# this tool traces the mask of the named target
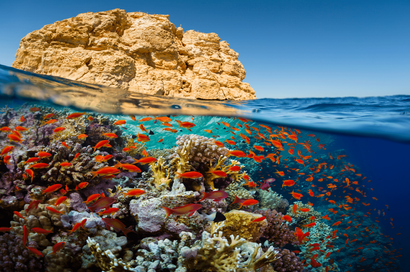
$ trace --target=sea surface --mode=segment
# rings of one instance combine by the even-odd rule
[[[260,202],[257,205],[241,208],[254,213],[257,209],[272,209],[272,206],[262,206],[260,191],[279,193],[289,204],[289,209],[281,209],[282,214],[294,217],[292,222],[285,223],[290,230],[301,229],[303,233],[325,232],[309,223],[326,224],[335,232],[334,237],[323,237],[317,241],[313,238],[280,247],[268,239],[276,249],[293,251],[303,264],[305,271],[410,271],[410,214],[409,212],[410,175],[410,95],[383,96],[383,97],[257,99],[251,101],[219,101],[220,102],[159,97],[128,92],[123,90],[35,74],[0,65],[0,127],[8,127],[12,130],[19,126],[28,129],[25,131],[22,128],[17,139],[9,137],[11,132],[0,131],[0,149],[12,145],[14,147],[9,164],[0,161],[0,228],[12,227],[12,234],[23,237],[22,227],[26,219],[17,218],[14,212],[21,212],[25,218],[23,205],[39,198],[45,206],[53,196],[35,198],[32,185],[35,184],[43,189],[57,183],[57,179],[47,178],[47,168],[34,170],[34,180],[24,171],[31,167],[21,163],[41,151],[49,151],[54,157],[41,159],[49,165],[57,163],[53,152],[60,154],[61,143],[67,144],[69,150],[96,146],[98,142],[105,139],[95,135],[97,125],[103,127],[97,131],[117,133],[119,139],[107,138],[113,147],[103,146],[90,154],[114,155],[105,165],[113,167],[126,161],[148,157],[140,152],[145,149],[149,156],[158,160],[161,154],[167,154],[182,144],[177,141],[184,137],[199,138],[200,136],[219,143],[231,151],[244,151],[245,157],[235,157],[250,179],[247,181],[242,178],[240,186]],[[58,241],[65,241],[67,246],[70,241],[67,233],[75,223],[73,220],[68,223],[73,225],[53,225],[54,234],[45,236],[49,243],[39,243],[36,236],[29,236],[28,241],[38,241],[32,245],[44,254],[36,257],[39,272],[52,263],[50,247]],[[169,240],[177,239],[162,228],[164,233],[141,231],[141,222],[135,221],[126,209],[120,217],[113,213],[105,218],[120,219],[136,232],[128,235],[128,244],[123,247],[131,248],[147,237],[159,240],[167,236]],[[142,173],[125,176],[136,181],[121,184],[122,172],[115,177],[107,177],[124,188],[136,188],[141,185],[145,171],[147,176],[158,161],[141,167]],[[305,207],[312,207],[321,214],[315,218],[301,218],[291,212],[296,202],[301,201]],[[109,194],[108,190],[92,183],[106,178],[98,175],[96,179],[87,180],[87,187],[80,194],[84,201],[93,192]],[[209,163],[200,166],[201,158],[191,158],[191,168],[187,170],[200,172],[206,178]],[[224,214],[233,210],[231,197],[222,201],[226,204],[208,210],[208,214],[216,210]],[[228,178],[215,178],[215,190],[227,191]],[[213,189],[206,181],[199,190],[184,183],[187,193],[189,190],[208,193]],[[67,197],[80,190],[75,182],[65,182],[70,186]],[[74,164],[73,154],[59,155],[60,160]],[[68,214],[78,209],[69,205],[62,210]],[[165,193],[152,188],[151,198]],[[4,200],[15,197],[15,205],[6,205]],[[80,269],[67,260],[66,268]],[[17,180],[7,184],[6,178],[12,175]],[[80,230],[82,234],[92,236],[97,234]],[[158,265],[157,271],[172,271]],[[171,164],[173,154],[167,159],[166,155],[161,156]],[[70,119],[66,117],[73,113],[82,113]],[[64,130],[58,133],[53,130],[61,126]],[[80,141],[78,134],[89,134]],[[203,230],[191,229],[193,233],[200,234]],[[199,198],[183,204],[198,203]],[[46,118],[47,114],[54,113],[54,117]],[[120,207],[130,203],[122,201]],[[55,118],[54,124],[46,121]],[[52,193],[59,198],[58,191]],[[99,271],[97,266],[90,268]],[[65,186],[61,178],[58,181]]]

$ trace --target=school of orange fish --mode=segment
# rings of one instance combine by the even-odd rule
[[[217,146],[230,148],[228,155],[243,161],[252,160],[260,165],[259,172],[251,177],[244,175],[245,182],[244,188],[251,190],[258,188],[265,190],[270,188],[291,200],[300,200],[312,206],[332,205],[327,214],[320,218],[311,217],[303,227],[305,231],[298,227],[295,228],[295,234],[300,244],[307,244],[312,247],[310,260],[304,260],[306,266],[317,267],[322,265],[315,260],[315,251],[320,250],[319,244],[309,244],[309,228],[315,226],[317,221],[326,220],[335,229],[332,239],[339,241],[343,239],[343,245],[336,252],[348,251],[354,253],[351,257],[359,256],[366,245],[363,241],[373,244],[379,243],[374,231],[380,228],[377,223],[379,218],[375,218],[373,225],[361,227],[362,218],[355,213],[360,210],[366,212],[362,215],[367,218],[374,217],[373,210],[370,206],[372,201],[378,200],[368,195],[373,191],[366,186],[371,181],[358,171],[357,167],[346,161],[348,155],[326,153],[326,145],[314,134],[308,134],[299,130],[285,127],[275,127],[256,123],[244,118],[235,117],[219,122],[211,129],[203,129],[204,134],[214,138]],[[141,132],[136,135],[136,141],[146,143],[151,141],[148,129],[154,126],[164,126],[161,138],[155,142],[162,143],[169,133],[176,133],[183,129],[190,132],[195,126],[193,116],[191,122],[176,120],[176,116],[147,117],[137,120],[136,116],[130,115],[132,122],[128,121],[128,125],[136,125]],[[113,178],[123,171],[141,173],[139,165],[152,164],[158,160],[143,150],[144,156],[131,164],[117,162],[92,172],[93,177]],[[30,129],[22,125],[13,127],[0,127],[0,133],[6,133],[9,143],[2,148],[0,156],[3,164],[8,164],[15,146],[23,143],[25,133]],[[117,201],[115,197],[106,196],[102,193],[91,195],[84,201],[92,212],[97,212],[101,215],[112,215],[120,209],[110,206]],[[36,156],[25,160],[27,167],[23,176],[28,182],[32,182],[39,170],[48,168],[49,164],[43,161],[54,155],[47,152],[39,151]],[[53,184],[44,189],[42,193],[60,195],[54,205],[56,207],[65,202],[70,191],[83,189],[90,185],[89,182],[83,182],[72,188],[58,184]],[[163,207],[167,216],[193,214],[203,206],[197,203],[176,207]],[[378,257],[373,261],[381,263],[388,269],[401,256],[398,250],[384,247],[383,258]],[[107,226],[126,235],[132,231],[118,219],[102,218]],[[208,199],[219,201],[228,197],[227,193],[221,190],[205,192],[201,200]],[[103,133],[107,139],[99,142],[93,147],[94,152],[102,147],[111,148],[110,141],[118,137],[115,133]],[[309,209],[299,207],[295,204],[290,204],[293,213],[283,215],[283,221],[292,222],[292,217],[298,213],[308,212]],[[179,179],[195,179],[202,178],[202,173],[192,171],[176,174]],[[257,204],[256,199],[242,199],[235,197],[234,203],[240,204],[239,209]],[[28,231],[24,225],[23,243],[34,255],[43,256],[41,252],[27,245]],[[134,188],[123,195],[127,197],[137,197],[145,193],[142,189]],[[54,114],[43,113],[44,125],[55,123]],[[112,161],[112,155],[96,155],[93,160],[104,162]],[[69,230],[71,234],[85,227],[86,219]],[[30,231],[47,235],[52,231],[33,227]],[[64,248],[64,241],[53,245],[53,254]],[[41,202],[37,200],[30,202],[26,212],[36,208]],[[76,119],[86,114],[86,112],[69,114],[66,119]],[[78,157],[78,153],[72,161],[61,162],[60,167],[70,167]],[[216,169],[212,174],[219,177],[226,177],[228,173]],[[367,271],[359,266],[366,258],[362,257],[359,263],[351,264],[359,271]],[[133,144],[122,148],[123,153],[136,148]],[[117,120],[114,125],[123,126],[127,124],[127,120]],[[65,131],[66,127],[58,127],[53,130],[55,134]],[[47,207],[51,213],[64,213],[55,208]],[[232,166],[228,171],[240,171],[242,167]],[[0,227],[0,232],[10,231],[12,227]],[[356,234],[351,235],[351,229],[359,230],[361,237]],[[219,139],[222,132],[230,137],[224,140]],[[89,135],[79,134],[77,139],[86,139]],[[18,211],[13,212],[21,219],[26,219]],[[384,216],[387,212],[378,210],[379,217]],[[335,252],[332,262],[339,262]],[[34,107],[29,110],[35,112],[42,109]],[[62,141],[62,146],[71,149],[66,143]],[[20,122],[24,123],[25,117],[21,115]],[[394,229],[393,217],[389,222]],[[89,114],[88,120],[93,122],[93,117]],[[261,217],[253,221],[262,221],[265,217]],[[335,247],[331,243],[327,242],[327,247]],[[325,258],[332,258],[330,252]],[[327,265],[324,271],[330,271]],[[21,190],[16,186],[15,191]]]

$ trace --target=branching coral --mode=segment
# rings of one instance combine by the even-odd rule
[[[155,164],[151,164],[150,169],[153,173],[152,177],[154,178],[153,182],[158,190],[165,189],[169,187],[171,180],[169,177],[170,176],[170,172],[169,167],[165,165],[165,162],[163,157],[159,157],[156,163]]]

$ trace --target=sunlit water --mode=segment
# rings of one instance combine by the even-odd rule
[[[0,168],[0,228],[12,226],[11,232],[22,237],[25,220],[12,215],[16,211],[26,216],[23,206],[38,198],[45,205],[53,197],[59,197],[63,193],[58,191],[45,197],[33,195],[33,184],[42,189],[54,184],[68,184],[70,190],[66,195],[72,198],[80,181],[67,181],[52,177],[67,169],[57,167],[62,162],[78,163],[73,159],[76,153],[86,152],[93,160],[98,154],[115,156],[100,165],[113,167],[120,163],[129,163],[130,158],[139,159],[144,157],[143,150],[158,160],[161,155],[168,164],[181,136],[191,134],[206,137],[230,150],[242,150],[247,157],[229,157],[222,165],[228,166],[230,160],[237,160],[242,168],[240,173],[249,175],[250,185],[244,185],[247,181],[242,177],[237,181],[259,204],[241,209],[248,211],[273,208],[262,203],[260,191],[270,185],[269,193],[276,192],[289,202],[289,207],[279,211],[295,218],[291,223],[283,221],[292,231],[299,227],[304,233],[322,231],[309,223],[326,224],[337,234],[317,241],[312,237],[298,244],[279,246],[270,241],[278,250],[286,248],[297,253],[306,271],[408,271],[409,263],[403,256],[410,256],[410,240],[408,210],[410,135],[410,96],[355,98],[265,99],[235,102],[214,102],[158,97],[132,93],[122,90],[29,73],[0,65],[0,128],[8,127],[13,130],[20,126],[29,130],[20,129],[18,138],[11,137],[12,133],[6,129],[0,132],[0,148],[15,146],[13,151],[3,155]],[[146,165],[134,164],[142,169],[142,173],[131,174],[124,168],[117,176],[105,178],[100,176],[80,180],[90,182],[85,189],[77,189],[83,199],[96,192],[109,195],[108,187],[102,186],[104,180],[109,180],[112,189],[120,184],[124,188],[144,188],[147,192],[151,187],[142,184],[145,177],[152,175],[152,167],[158,166],[159,161]],[[81,230],[67,237],[72,226],[53,225],[53,234],[45,236],[50,245],[33,245],[46,256],[37,259],[42,265],[41,271],[52,262],[49,252],[52,245],[81,235],[93,237],[94,233]],[[211,192],[213,187],[209,182],[209,163],[204,163],[198,156],[193,158],[185,172],[196,171],[204,175],[202,180],[182,179],[187,191]],[[150,234],[140,228],[128,209],[124,209],[122,214],[106,215],[102,217],[119,219],[137,232],[128,235],[128,241],[123,250],[138,245],[143,238],[167,235],[167,229]],[[49,151],[53,156],[39,160],[57,169],[54,174],[48,167],[34,170],[33,183],[27,171],[31,167],[21,162],[36,156],[38,151]],[[291,210],[296,201],[309,204],[322,215],[300,220]],[[215,189],[226,190],[233,173],[229,172],[227,178],[214,178]],[[229,197],[218,209],[224,213],[238,208]],[[111,147],[104,146],[93,151],[78,151],[95,145],[104,138],[110,140]],[[66,262],[67,268],[77,269],[81,259]],[[76,119],[65,119],[68,115],[77,112],[86,112]],[[68,205],[63,211],[68,213],[79,208]],[[115,133],[119,138],[104,137],[102,133]],[[150,198],[160,193],[154,186]],[[184,203],[198,203],[199,196]],[[167,170],[173,179],[177,170]],[[124,120],[125,124],[113,125],[117,120]],[[57,127],[64,127],[64,131],[52,132]],[[126,206],[130,200],[117,200]],[[4,200],[18,201],[11,206]],[[96,163],[89,172],[99,170]],[[315,260],[321,267],[311,267]],[[36,237],[30,235],[28,241],[35,241]],[[55,113],[53,117],[45,118],[48,113]],[[289,180],[294,181],[293,185],[285,186]],[[178,219],[173,215],[165,221]],[[198,234],[203,230],[194,229],[193,233]],[[82,139],[77,138],[81,134],[88,134]],[[196,181],[197,187],[187,183]],[[139,252],[133,248],[134,258]],[[171,236],[170,240],[178,240],[176,236]],[[318,242],[318,249],[311,245]],[[217,158],[211,164],[215,168]]]

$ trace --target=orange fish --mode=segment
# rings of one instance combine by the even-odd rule
[[[161,207],[165,210],[166,214],[166,218],[167,218],[172,214],[180,215],[187,214],[188,212],[188,216],[192,216],[198,209],[202,208],[202,205],[200,204],[188,204],[186,205],[173,208]]]
[[[129,171],[130,172],[135,172],[140,173],[141,171],[141,169],[136,166],[132,164],[123,164],[119,162],[113,167],[120,168],[124,169],[123,170],[125,169]]]
[[[46,230],[38,227],[33,227],[35,228],[31,228],[31,230],[37,233],[42,234],[49,234],[54,232],[50,230]]]
[[[15,130],[20,131],[28,131],[28,129],[24,127],[20,126],[16,126],[15,129]]]
[[[21,138],[14,134],[10,134],[6,136],[8,137],[6,138],[10,138],[8,139],[13,142],[17,142],[21,143],[23,140]]]
[[[234,151],[230,151],[228,152],[228,156],[244,157],[246,157],[246,155],[243,151],[239,150],[232,150]]]
[[[78,139],[84,139],[88,137],[88,135],[86,134],[80,134],[79,136],[78,134]]]
[[[39,151],[37,156],[40,158],[46,158],[51,156],[53,155],[47,152],[45,152]]]
[[[25,117],[23,116],[21,116],[20,119],[21,122],[24,122],[25,121]]]
[[[254,199],[248,199],[246,200],[241,203],[239,208],[237,209],[239,209],[243,206],[250,206],[255,205],[259,203],[260,202]]]
[[[101,215],[106,215],[111,214],[111,215],[115,213],[121,209],[118,208],[109,208],[103,211],[98,213],[101,217]]]
[[[5,132],[9,132],[12,130],[10,128],[6,126],[7,127],[4,127],[0,128],[0,131]]]
[[[7,146],[3,148],[1,152],[0,156],[3,156],[11,152],[12,152],[12,150],[16,147],[12,146]]]
[[[216,202],[224,199],[228,197],[228,194],[226,192],[222,191],[212,191],[208,193],[204,192],[204,194],[202,198],[198,201],[202,201],[206,199],[212,199]]]
[[[266,219],[266,216],[263,216],[259,217],[251,221],[251,223],[254,222],[260,222]]]
[[[109,145],[109,140],[103,140],[99,142],[98,142],[94,148],[94,153],[95,151],[95,150],[107,145],[108,143]]]
[[[63,140],[62,145],[68,149],[69,149],[69,147]]]
[[[71,163],[67,162],[64,162],[60,163],[60,166],[63,167],[68,167],[72,165]]]
[[[182,122],[178,120],[174,120],[179,124],[179,127],[182,127],[188,129],[190,132],[191,130],[191,128],[195,126],[196,126],[196,125],[190,122]]]
[[[79,223],[77,223],[73,226],[72,230],[70,230],[69,234],[71,234],[79,229],[81,226],[82,225],[80,221]]]
[[[140,118],[139,122],[143,122],[152,120],[154,118],[150,117],[146,117],[141,119]]]
[[[251,182],[248,181],[247,183],[243,184],[243,186],[247,186],[251,188],[256,188],[257,186],[258,185],[254,182],[253,181]]]
[[[58,198],[54,204],[54,206],[57,206],[64,202],[67,198],[66,196],[62,196]]]
[[[58,127],[54,129],[53,132],[55,133],[60,132],[66,129],[63,127]]]
[[[31,112],[35,112],[40,111],[40,108],[36,107],[33,107],[28,110]]]
[[[190,172],[180,173],[175,174],[177,178],[189,178],[194,179],[201,178],[203,175],[201,173],[193,171]]]
[[[153,163],[157,161],[157,159],[153,157],[144,157],[146,158],[142,158],[138,160],[137,161],[136,159],[134,163],[138,163],[143,165]]]
[[[285,215],[281,218],[284,220],[290,223],[292,222],[292,218],[288,215]]]
[[[142,195],[146,193],[147,192],[141,189],[132,189],[130,190],[125,193],[124,194],[125,198],[127,196],[138,196]]]
[[[118,136],[114,133],[103,133],[104,136],[111,138],[118,138]]]
[[[172,119],[168,117],[164,116],[162,117],[155,117],[155,120],[157,120],[161,122],[167,122],[165,123],[172,121]]]
[[[226,177],[227,175],[228,174],[221,170],[216,170],[208,172],[216,176],[221,177]]]
[[[216,145],[220,147],[224,147],[224,144],[222,142],[215,140],[215,145]]]
[[[126,124],[126,121],[124,120],[119,120],[115,122],[114,125],[122,125]]]
[[[58,121],[57,119],[52,119],[44,123],[44,125],[51,124],[52,124]]]
[[[135,115],[130,115],[130,118],[134,121],[136,121],[136,119]]]
[[[236,143],[234,141],[230,140],[225,140],[228,144],[232,145],[236,145]]]
[[[25,217],[24,217],[17,211],[12,212],[20,218],[25,220]]]
[[[83,189],[87,187],[89,184],[88,182],[82,182],[77,186],[76,186],[75,190]]]
[[[284,180],[283,183],[282,187],[286,186],[290,186],[289,187],[294,185],[295,183],[295,181],[293,180]]]
[[[335,223],[331,226],[337,226],[341,224],[341,221],[339,221]]]
[[[65,242],[60,242],[56,244],[53,246],[53,249],[52,254],[56,254],[58,252],[63,248],[64,248],[65,244]]]
[[[147,135],[143,134],[138,134],[138,136],[137,141],[142,142],[146,142],[150,141],[150,139]]]
[[[13,229],[10,227],[0,227],[0,232],[7,232]]]
[[[89,117],[87,118],[89,121],[93,121],[95,119],[91,116],[87,116]]]
[[[56,114],[52,113],[51,113],[47,114],[47,115],[43,117],[43,120],[48,119],[54,116]]]
[[[40,169],[47,168],[49,165],[46,163],[36,163],[36,164],[29,166],[29,168]]]
[[[27,246],[27,250],[28,249],[34,254],[41,257],[45,257],[44,256],[38,249],[31,247]]]
[[[240,166],[236,166],[236,165],[231,167],[230,166],[229,171],[236,172],[241,170]]]
[[[294,198],[300,200],[301,198],[302,196],[303,198],[303,195],[299,193],[294,193],[296,192],[292,191],[291,194]]]
[[[120,173],[120,170],[114,167],[104,167],[92,173],[94,177],[98,175],[101,176],[114,175]]]
[[[48,187],[44,190],[43,191],[42,193],[45,194],[45,193],[49,193],[59,190],[62,186],[62,184],[56,184],[52,185]]]
[[[82,113],[73,113],[67,116],[66,119],[75,119],[80,117],[84,115],[86,113],[84,112]]]
[[[100,194],[93,194],[89,196],[86,201],[83,202],[87,204],[88,204],[93,201],[99,198],[100,196]]]

